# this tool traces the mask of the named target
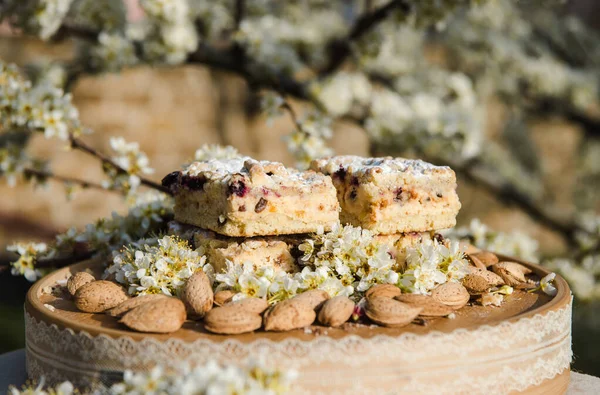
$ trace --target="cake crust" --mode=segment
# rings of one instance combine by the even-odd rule
[[[461,206],[456,191],[456,175],[449,167],[432,165],[424,161],[390,157],[380,158],[364,158],[356,156],[337,156],[329,158],[314,160],[311,164],[311,169],[331,176],[336,189],[341,208],[340,218],[342,222],[368,229],[377,234],[392,234],[429,231],[449,228],[455,226],[457,214]]]
[[[286,168],[278,162],[258,161],[246,157],[234,159],[205,161],[193,163],[183,171],[171,173],[163,179],[163,184],[171,189],[175,196],[175,220],[197,226],[226,236],[241,237],[306,233],[315,232],[319,229],[330,230],[339,220],[339,205],[336,198],[336,191],[329,176],[310,171],[303,172]]]

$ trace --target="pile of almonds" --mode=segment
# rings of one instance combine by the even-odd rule
[[[158,333],[171,333],[181,328],[186,319],[202,320],[206,331],[219,334],[240,334],[263,329],[267,331],[286,331],[307,327],[318,321],[323,326],[338,327],[349,321],[357,309],[354,302],[346,296],[331,297],[323,290],[311,290],[271,306],[264,299],[248,298],[234,301],[235,292],[228,290],[213,293],[209,279],[203,271],[198,271],[187,280],[180,299],[163,295],[146,295],[130,298],[121,286],[112,281],[96,280],[90,273],[80,272],[69,278],[67,287],[75,302],[76,307],[83,312],[96,313],[102,312],[119,319],[122,324],[135,331]],[[470,272],[461,283],[451,282],[440,285],[432,291],[431,295],[403,294],[397,286],[389,284],[376,285],[366,292],[364,306],[360,309],[369,320],[378,325],[389,327],[401,327],[409,324],[418,318],[423,319],[449,316],[466,305],[473,299],[481,303],[487,294],[504,285],[526,289],[532,281],[526,277],[532,271],[521,264],[513,262],[500,262],[497,256],[489,252],[477,251],[466,255],[471,264]]]

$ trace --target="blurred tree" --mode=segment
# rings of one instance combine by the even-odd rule
[[[99,188],[123,194],[133,205],[129,214],[101,220],[82,231],[70,230],[53,244],[24,244],[11,247],[21,257],[12,265],[12,272],[34,279],[45,269],[113,250],[161,229],[170,212],[169,192],[149,177],[153,170],[138,145],[119,138],[111,139],[112,154],[105,154],[85,143],[83,135],[90,132],[82,125],[68,92],[77,78],[85,74],[113,72],[143,64],[166,66],[199,64],[242,76],[250,88],[261,93],[263,110],[273,117],[288,113],[296,127],[286,139],[301,168],[313,158],[332,154],[327,144],[333,120],[342,119],[360,124],[368,135],[372,153],[417,156],[434,163],[449,165],[464,177],[525,212],[542,225],[562,235],[573,252],[569,257],[544,261],[570,280],[577,296],[586,299],[600,296],[597,278],[600,273],[600,218],[594,209],[600,206],[597,192],[600,182],[600,97],[598,89],[600,54],[598,34],[569,12],[575,6],[558,1],[545,2],[452,0],[331,1],[313,0],[280,2],[232,0],[206,1],[178,0],[139,0],[143,16],[120,0],[5,0],[0,3],[0,18],[21,34],[32,34],[51,42],[75,39],[75,54],[70,60],[33,64],[22,72],[10,65],[0,65],[0,170],[10,184],[21,180],[42,183],[52,179],[64,183],[70,195],[78,188]],[[530,137],[529,121],[550,115],[563,117],[580,125],[586,134],[577,171],[579,181],[572,212],[559,209],[541,181],[539,157]],[[106,180],[84,180],[54,173],[48,163],[27,154],[28,142],[39,135],[64,141],[68,147],[98,158],[106,175]],[[536,243],[522,236],[498,234],[475,221],[469,229],[458,229],[453,234],[510,254],[536,259]],[[487,140],[482,132],[489,98],[499,98],[510,111],[500,142]],[[306,101],[309,107],[299,114],[289,102],[290,98]],[[142,186],[160,192],[150,197],[139,192]]]

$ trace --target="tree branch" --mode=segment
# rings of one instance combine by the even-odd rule
[[[275,90],[299,99],[310,101],[320,109],[321,105],[310,93],[306,83],[299,82],[292,77],[282,74],[269,75],[265,73],[252,73],[249,69],[243,53],[235,45],[218,48],[201,43],[196,50],[188,56],[187,63],[200,64],[239,75],[247,81],[251,88],[266,88]],[[480,175],[477,161],[465,164],[451,163],[446,158],[424,158],[431,161],[449,165],[474,183],[491,192],[504,201],[515,205],[541,224],[560,233],[570,242],[574,242],[574,236],[577,231],[585,231],[571,219],[565,219],[556,214],[554,210],[546,209],[538,202],[534,202],[527,196],[517,190],[507,181],[498,181]],[[410,12],[410,4],[405,0],[392,0],[385,5],[361,16],[347,36],[330,44],[330,61],[318,75],[324,76],[338,69],[351,53],[351,44],[369,31],[378,23],[385,19],[393,9],[400,8],[406,12]],[[107,157],[85,145],[75,138],[72,142],[73,147],[88,153],[121,171],[125,171]],[[61,29],[63,33],[90,40],[96,40],[97,34],[85,29],[64,25]],[[574,120],[590,128],[595,128],[597,121],[575,116]],[[142,184],[169,194],[165,188],[149,180],[142,179]],[[363,120],[350,119],[361,125]]]
[[[123,192],[118,190],[105,188],[101,185],[93,182],[70,177],[55,174],[51,171],[28,168],[23,171],[26,176],[43,178],[46,179],[52,179],[67,184],[73,184],[81,186],[83,188],[91,188],[106,191]]]
[[[357,20],[347,36],[339,40],[335,40],[328,44],[329,50],[329,59],[328,63],[319,73],[320,78],[330,74],[339,68],[343,63],[351,54],[351,43],[359,39],[375,27],[377,24],[386,19],[391,12],[396,9],[400,9],[406,13],[410,12],[411,7],[409,2],[405,0],[393,0],[374,10],[364,14]]]
[[[235,2],[234,19],[234,23],[235,31],[239,30],[240,25],[242,20],[243,20],[245,9],[245,0],[236,0]]]
[[[584,228],[579,225],[571,218],[555,209],[533,200],[528,196],[514,187],[515,186],[505,180],[496,180],[492,177],[487,176],[478,169],[479,164],[477,159],[472,160],[464,163],[450,163],[446,159],[444,164],[448,165],[458,173],[462,175],[469,181],[475,185],[487,191],[503,202],[517,206],[530,217],[540,224],[559,233],[572,245],[576,244],[575,236],[578,231],[587,232]],[[436,161],[436,158],[424,158],[427,160]]]
[[[99,152],[76,137],[71,134],[70,139],[71,146],[73,149],[77,149],[99,159],[104,164],[110,166],[115,169],[119,172],[124,174],[128,173],[128,172],[103,153]],[[167,194],[172,195],[172,192],[167,188],[153,181],[138,175],[140,179],[141,184],[151,188]]]

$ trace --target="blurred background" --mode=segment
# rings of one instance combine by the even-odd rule
[[[256,107],[257,95],[249,90],[245,81],[236,76],[195,65],[169,68],[138,67],[115,74],[84,76],[78,79],[72,90],[75,106],[79,109],[82,122],[96,132],[85,139],[94,146],[107,152],[109,136],[122,136],[128,141],[138,141],[156,171],[152,178],[156,180],[193,158],[195,150],[205,143],[229,144],[258,159],[268,159],[293,165],[294,161],[282,138],[294,127],[287,117],[278,118],[269,128]],[[0,251],[9,243],[25,239],[51,241],[55,234],[74,226],[80,227],[114,211],[125,212],[126,207],[121,198],[112,194],[89,190],[79,192],[72,200],[68,200],[61,185],[50,183],[44,188],[34,188],[25,184],[11,188],[4,184],[0,184]],[[589,136],[579,123],[557,116],[546,116],[528,121],[532,146],[539,160],[541,180],[557,206],[569,211],[581,179],[576,176],[581,150]],[[458,224],[468,224],[471,218],[480,218],[482,222],[499,231],[519,230],[538,240],[542,256],[557,256],[567,254],[567,247],[560,235],[540,226],[522,211],[506,205],[495,196],[459,177],[459,195],[463,205]],[[5,271],[0,276],[0,353],[24,347],[23,301],[30,283]],[[574,313],[574,335],[575,369],[600,377],[600,303],[577,301]],[[23,66],[33,61],[68,58],[72,52],[72,42],[52,44],[11,34],[5,27],[0,34],[0,59]],[[58,173],[89,179],[100,178],[103,173],[97,161],[77,152],[66,152],[60,142],[50,143],[42,139],[32,142],[30,148],[38,157],[53,158],[53,169]],[[337,154],[369,155],[368,138],[359,127],[341,122],[334,125],[334,134],[330,144]],[[484,135],[492,141],[502,141],[510,108],[503,102],[492,99],[485,103]],[[600,2],[593,0],[574,0],[569,3],[569,12],[580,17],[592,28],[600,28]],[[0,259],[8,261],[10,256],[0,252]],[[596,166],[600,166],[600,158],[596,157]]]

